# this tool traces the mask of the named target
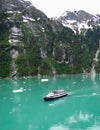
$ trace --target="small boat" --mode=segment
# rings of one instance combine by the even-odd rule
[[[69,94],[64,90],[54,90],[50,92],[44,97],[44,99],[45,101],[54,99],[66,96]]]

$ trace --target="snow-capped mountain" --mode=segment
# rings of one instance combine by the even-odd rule
[[[100,15],[94,16],[90,14],[83,11],[73,12],[67,12],[55,20],[50,19],[41,11],[35,8],[29,1],[25,0],[0,0],[0,61],[1,59],[0,66],[0,77],[8,77],[8,76],[12,77],[21,76],[44,75],[67,74],[71,74],[82,73],[83,71],[90,72],[91,66],[95,67],[97,72],[100,72],[100,61],[99,50],[100,28]],[[85,36],[73,33],[77,31],[85,30],[85,28],[91,28],[94,26],[97,28],[90,30],[88,30]],[[92,64],[92,60],[96,59],[98,64]]]
[[[91,29],[95,26],[100,26],[100,15],[96,14],[97,15],[93,15],[89,13],[82,10],[78,10],[80,11],[69,12],[69,11],[64,12],[61,16],[54,18],[59,21],[63,26],[71,28],[74,32],[82,33],[80,32],[84,31],[84,33],[85,33],[87,29],[91,28]]]

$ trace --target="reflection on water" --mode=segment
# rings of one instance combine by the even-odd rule
[[[66,118],[62,123],[63,124],[56,124],[50,127],[50,130],[99,130],[100,126],[99,119],[98,121],[96,120],[95,119],[94,115],[83,111],[79,111],[79,113],[76,112],[73,116],[73,114],[69,116],[71,117]]]
[[[0,122],[0,130],[8,130],[6,129],[15,130],[99,130],[100,128],[100,76],[95,74],[95,78],[91,79],[91,75],[76,75],[78,76],[48,77],[48,82],[41,82],[41,79],[35,78],[16,79],[12,79],[0,80],[0,117],[1,115]],[[42,97],[48,93],[48,92],[52,90],[53,89],[63,89],[68,91],[68,96],[55,100],[45,102]]]
[[[65,126],[61,124],[59,125],[60,124],[53,126],[48,130],[68,130],[70,129],[66,127],[68,126],[65,127]]]
[[[92,74],[91,72],[91,79],[94,84],[96,84],[95,80],[96,76],[95,70]]]

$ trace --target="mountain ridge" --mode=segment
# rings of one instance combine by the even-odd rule
[[[18,77],[22,76],[45,75],[68,74],[72,74],[83,73],[83,70],[87,72],[91,72],[92,63],[95,55],[99,47],[99,43],[100,35],[99,33],[100,29],[98,26],[94,26],[91,30],[91,28],[86,31],[84,36],[79,34],[81,33],[76,33],[66,26],[66,27],[62,25],[62,23],[58,20],[50,19],[41,11],[35,8],[30,2],[22,0],[7,0],[3,1],[3,0],[1,2],[0,19],[1,19],[0,24],[0,60],[1,58],[0,67],[0,77]],[[100,63],[99,56],[99,52],[98,54],[98,61],[95,66],[96,70],[96,72],[99,72],[99,67]]]
[[[95,26],[100,26],[100,15],[98,14],[94,15],[87,12],[83,10],[78,10],[80,11],[74,11],[72,12],[68,11],[64,12],[61,16],[53,18],[54,20],[58,20],[63,26],[71,28],[75,33],[77,32],[81,33],[81,30],[84,29],[90,29],[88,28],[92,29],[94,25]]]

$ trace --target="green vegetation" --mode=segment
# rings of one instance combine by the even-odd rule
[[[56,71],[56,74],[75,74],[82,73],[84,68],[87,72],[89,72],[92,64],[93,59],[97,50],[99,46],[100,32],[100,27],[94,27],[94,29],[89,29],[86,34],[85,36],[81,34],[82,35],[75,34],[71,29],[62,27],[60,24],[58,28],[58,22],[57,25],[49,20],[45,20],[41,19],[41,21],[36,21],[28,23],[25,23],[18,21],[19,19],[17,15],[16,20],[11,23],[5,19],[7,18],[6,13],[0,12],[0,77],[5,77],[10,76],[11,70],[11,64],[12,58],[11,60],[10,50],[14,48],[14,49],[18,51],[19,54],[15,62],[17,66],[18,69],[17,76],[31,76],[39,74],[44,75],[53,75],[53,67]],[[11,26],[12,25],[13,25],[21,29],[23,35],[24,36],[20,37],[20,42],[16,43],[16,46],[13,46],[9,45],[8,39],[9,35],[9,30]],[[99,60],[99,61],[96,66],[96,72],[100,72],[100,54],[98,58]],[[83,30],[83,34],[85,30]]]
[[[42,75],[51,75],[53,74],[52,69],[52,67],[54,67],[56,71],[57,74],[76,74],[81,73],[84,71],[81,69],[87,70],[85,71],[90,72],[90,67],[91,67],[94,55],[94,54],[92,51],[91,46],[89,46],[86,38],[82,36],[77,36],[72,33],[72,36],[71,33],[69,38],[69,36],[67,37],[67,34],[68,32],[65,33],[65,31],[60,33],[62,33],[61,39],[59,36],[59,39],[53,39],[57,42],[53,43],[53,40],[50,44],[49,42],[49,46],[44,44],[45,43],[38,42],[40,41],[31,34],[29,35],[28,33],[28,40],[25,36],[26,40],[24,41],[24,45],[25,53],[19,51],[20,53],[20,54],[16,62],[18,69],[18,76],[29,76],[36,75],[39,73]],[[42,59],[41,57],[40,48],[47,51],[47,58]],[[58,61],[60,62],[64,53],[67,55],[62,63],[58,63]],[[55,56],[52,56],[52,52],[53,48],[55,52]],[[51,39],[52,34],[51,36],[49,33],[49,38]],[[63,35],[66,35],[66,36],[63,36]],[[68,61],[68,63],[65,62]],[[99,70],[98,67],[97,70]],[[26,33],[24,34],[26,35]],[[72,39],[74,40],[71,40]],[[53,46],[50,46],[51,45]]]
[[[0,77],[5,77],[10,76],[10,71],[11,59],[10,52],[8,48],[9,48],[8,37],[8,32],[9,28],[7,23],[5,22],[6,16],[6,14],[1,11],[0,12]]]

